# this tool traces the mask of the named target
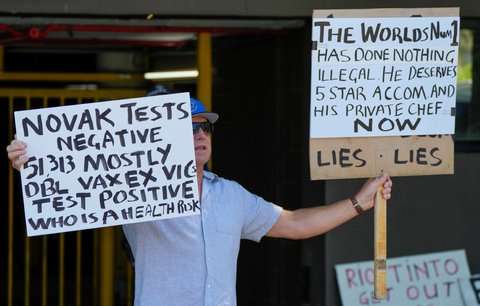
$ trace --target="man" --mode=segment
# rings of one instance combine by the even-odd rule
[[[259,242],[263,236],[296,239],[303,239],[322,234],[347,221],[364,211],[374,207],[374,197],[379,186],[383,186],[382,195],[386,200],[390,199],[392,183],[387,174],[375,179],[369,179],[354,196],[329,205],[288,211],[249,192],[236,182],[224,179],[203,169],[211,154],[211,139],[213,131],[213,125],[218,119],[218,114],[206,111],[203,105],[196,99],[191,99],[192,123],[201,214],[193,216],[134,224],[124,225],[123,229],[132,250],[135,262],[135,306],[154,305],[171,305],[175,306],[190,305],[236,305],[236,294],[235,290],[237,259],[241,239],[247,239]],[[25,143],[14,139],[7,148],[8,155],[15,169],[20,170],[23,164],[28,160]]]

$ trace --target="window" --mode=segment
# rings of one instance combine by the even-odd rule
[[[460,40],[458,66],[457,87],[457,103],[456,122],[455,139],[457,143],[477,143],[477,146],[480,150],[480,22],[471,20],[462,20],[462,28],[460,34]]]

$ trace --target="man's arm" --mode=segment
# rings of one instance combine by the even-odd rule
[[[283,210],[279,219],[266,235],[270,237],[297,239],[305,239],[325,233],[358,215],[349,198],[329,205],[310,208],[299,209],[294,211]],[[385,174],[375,180],[369,179],[358,192],[355,197],[363,210],[368,210],[374,206],[374,198],[378,187],[383,185],[383,196],[386,200],[390,199],[392,183],[388,175]],[[8,156],[14,169],[20,170],[24,163],[28,161],[26,154],[26,143],[14,139],[7,147]]]
[[[265,236],[271,237],[294,239],[304,239],[323,234],[355,217],[358,213],[354,207],[351,199],[345,199],[329,205],[316,207],[299,209],[294,211],[283,210],[279,219]],[[374,200],[376,193],[378,187],[383,185],[382,195],[386,200],[390,199],[391,195],[392,182],[387,174],[385,174],[376,179],[369,179],[355,195],[359,205],[366,211],[374,206]]]

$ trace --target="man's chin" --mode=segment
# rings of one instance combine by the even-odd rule
[[[197,168],[201,169],[208,161],[208,158],[203,155],[198,156],[198,155],[195,156],[196,160],[196,164]]]

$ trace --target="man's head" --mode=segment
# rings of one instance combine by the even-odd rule
[[[211,135],[213,131],[213,124],[218,120],[219,116],[217,113],[207,111],[203,104],[198,100],[190,97],[190,101],[192,120],[192,130],[194,139],[195,155],[196,162],[198,169],[202,169],[209,159],[211,154]],[[145,95],[148,96],[152,96],[168,94],[170,93],[163,85],[157,85]]]
[[[192,98],[190,98],[191,106],[191,113],[192,117],[199,116],[197,117],[202,117],[208,120],[208,122],[212,123],[213,124],[218,120],[219,116],[217,113],[209,112],[208,113],[206,109],[201,102],[196,99]]]
[[[201,102],[193,98],[190,98],[191,102],[192,127],[193,133],[195,153],[195,157],[196,161],[197,169],[202,169],[205,164],[207,163],[210,157],[212,149],[211,146],[211,135],[213,131],[213,124],[218,120],[219,116],[218,114],[211,112],[207,112],[205,108]]]
[[[205,118],[212,124],[216,122],[218,120],[219,116],[218,114],[211,112],[207,112],[205,107],[204,106],[199,100],[192,98],[190,98],[191,109],[191,113],[192,117],[197,116]],[[161,85],[155,85],[151,90],[147,92],[146,96],[153,96],[169,94],[170,92],[165,86]]]

